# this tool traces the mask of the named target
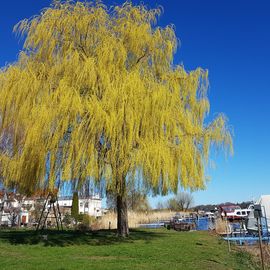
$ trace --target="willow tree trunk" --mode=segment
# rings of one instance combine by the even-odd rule
[[[117,228],[118,236],[123,237],[127,237],[129,234],[128,220],[127,201],[126,179],[125,175],[124,174],[121,178],[121,175],[118,179],[119,181],[118,183],[120,188],[118,190],[117,199],[116,197],[117,217]]]
[[[124,195],[117,195],[117,231],[119,236],[123,237],[127,237],[129,234],[128,220],[127,205],[127,197]]]

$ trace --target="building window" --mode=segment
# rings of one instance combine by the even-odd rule
[[[83,207],[83,203],[81,201],[80,206],[81,207]]]
[[[89,205],[87,201],[85,204],[85,208],[88,208],[88,204]]]

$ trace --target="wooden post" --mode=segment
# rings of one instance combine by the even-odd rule
[[[58,215],[60,223],[61,227],[62,232],[63,231],[63,227],[62,216],[60,210],[58,199],[58,197],[56,197],[56,203],[57,211],[59,215],[59,217]]]
[[[259,238],[259,242],[260,250],[261,258],[262,270],[265,270],[264,259],[262,245],[262,239],[261,226],[261,222],[260,217],[257,217],[258,230]]]
[[[53,201],[52,206],[53,204],[53,210],[56,221],[58,231],[59,230],[59,226],[58,217],[55,207],[55,203]]]
[[[231,248],[229,238],[229,229],[228,224],[227,217],[225,218],[226,224],[227,238],[228,247],[228,251],[231,252]]]
[[[42,231],[44,228],[46,224],[46,230],[47,228],[47,219],[51,209],[51,205],[50,203],[49,209],[47,211],[44,221],[43,225],[41,229]]]
[[[41,223],[44,212],[46,208],[47,203],[49,198],[49,195],[48,195],[43,206],[43,207],[38,223],[36,229],[36,231],[38,231],[40,226],[41,226]]]

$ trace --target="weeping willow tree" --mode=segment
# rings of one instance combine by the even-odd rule
[[[232,140],[225,116],[221,114],[207,124],[205,119],[209,111],[209,102],[207,98],[207,72],[201,68],[188,72],[182,66],[172,64],[177,47],[177,40],[173,26],[158,27],[157,21],[162,9],[149,9],[142,5],[135,6],[128,2],[121,5],[108,8],[99,1],[94,3],[64,2],[56,1],[39,15],[19,23],[15,29],[25,40],[23,49],[20,53],[17,62],[3,68],[0,73],[0,138],[8,138],[9,144],[0,154],[0,168],[6,185],[15,185],[23,192],[32,193],[46,181],[52,189],[60,169],[63,179],[75,179],[83,182],[89,175],[96,181],[105,180],[106,188],[115,195],[117,202],[118,224],[118,233],[123,236],[128,235],[127,200],[127,188],[131,186],[138,172],[142,174],[141,184],[155,193],[177,192],[179,186],[193,190],[205,188],[205,167],[209,158],[209,152],[212,145],[228,149],[232,149]],[[46,163],[49,156],[50,172],[46,177]]]

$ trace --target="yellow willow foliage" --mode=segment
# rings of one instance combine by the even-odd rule
[[[94,3],[68,2],[63,3],[56,1],[50,8],[43,10],[40,15],[20,22],[15,28],[17,32],[26,37],[24,47],[17,62],[2,69],[0,73],[0,138],[9,137],[9,142],[0,154],[0,168],[6,185],[13,184],[28,192],[32,192],[44,183],[46,171],[45,164],[49,156],[50,162],[49,185],[53,187],[56,175],[60,170],[64,179],[84,179],[90,175],[99,181],[102,177],[106,179],[107,188],[119,193],[123,192],[123,183],[128,175],[134,175],[139,169],[143,174],[144,184],[157,192],[176,191],[179,183],[185,188],[197,189],[203,188],[205,183],[204,168],[209,157],[209,150],[212,144],[232,150],[232,141],[225,116],[220,115],[209,124],[204,123],[209,110],[209,103],[207,97],[207,72],[200,68],[187,73],[182,66],[173,66],[173,58],[178,43],[172,26],[161,28],[156,25],[157,18],[161,12],[160,8],[149,10],[144,5],[134,6],[129,2],[119,6],[108,8],[99,1]]]

